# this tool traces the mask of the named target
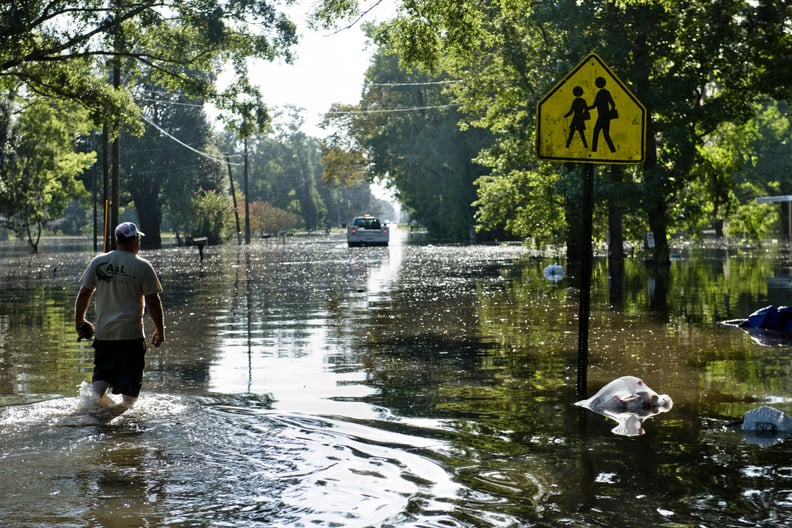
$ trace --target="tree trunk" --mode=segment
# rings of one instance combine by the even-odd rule
[[[713,227],[715,232],[715,236],[719,239],[724,237],[724,220],[720,218],[716,218],[713,223]]]
[[[650,248],[653,262],[659,265],[663,265],[670,264],[670,251],[667,236],[667,209],[664,200],[660,199],[654,207],[648,210],[649,224],[654,240],[654,248]]]
[[[161,249],[162,245],[161,235],[160,228],[161,230],[162,211],[161,206],[157,199],[157,196],[141,196],[140,193],[132,193],[136,211],[138,216],[140,230],[146,234],[141,239],[141,249],[151,250],[156,249]]]
[[[647,119],[646,159],[644,173],[644,193],[649,226],[654,239],[654,248],[649,248],[652,252],[652,261],[663,266],[670,263],[670,254],[667,237],[668,215],[666,200],[666,187],[663,182],[664,174],[657,166],[657,147],[654,135],[654,125],[650,112]]]
[[[650,309],[654,316],[660,317],[663,321],[667,321],[669,309],[668,304],[668,296],[670,285],[670,266],[653,266],[650,268],[649,283]]]
[[[646,151],[644,166],[644,186],[643,193],[649,226],[654,238],[654,248],[652,248],[652,260],[657,263],[663,264],[671,262],[667,239],[667,189],[662,180],[664,171],[657,169],[657,145],[655,137],[655,127],[652,117],[651,108],[647,107],[646,126]],[[639,75],[634,79],[635,85],[635,94],[639,99],[643,98],[644,102],[651,100],[650,96],[653,92],[653,87],[649,77],[649,68],[641,67],[637,71]],[[640,33],[635,40],[636,45],[634,63],[640,65],[647,64],[651,55],[649,51],[649,40],[646,33]]]

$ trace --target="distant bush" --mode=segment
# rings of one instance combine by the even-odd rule
[[[299,225],[299,217],[264,201],[257,201],[250,204],[250,213],[251,231],[258,234],[259,236],[267,234],[274,233],[295,228]]]
[[[234,222],[233,205],[231,197],[220,193],[214,190],[206,191],[202,189],[194,193],[192,200],[193,216],[190,221],[189,234],[193,236],[206,236],[208,244],[218,244],[227,239],[233,231]]]

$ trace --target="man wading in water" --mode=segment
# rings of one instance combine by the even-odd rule
[[[81,286],[75,302],[75,327],[80,339],[95,336],[93,343],[94,353],[93,392],[102,404],[106,404],[105,392],[112,387],[112,394],[123,394],[123,403],[119,405],[118,411],[123,412],[134,404],[141,390],[146,348],[143,321],[144,308],[148,310],[155,327],[151,340],[152,347],[158,347],[165,341],[163,308],[159,294],[162,288],[156,273],[150,263],[138,256],[141,233],[134,223],[126,222],[116,226],[115,233],[117,249],[97,256],[89,263],[80,280]],[[95,327],[84,318],[95,291],[96,293],[96,316]]]

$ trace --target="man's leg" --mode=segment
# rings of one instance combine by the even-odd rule
[[[95,380],[97,381],[93,381],[93,390],[96,396],[100,398],[105,395],[110,385],[107,381],[99,380]]]
[[[129,407],[132,407],[138,399],[138,397],[128,396],[130,395],[122,395],[123,399],[123,404]]]
[[[111,407],[116,405],[115,401],[108,396],[108,391],[111,386],[109,382],[102,380],[97,380],[93,382],[93,390],[95,395],[97,399],[98,404],[103,407]]]

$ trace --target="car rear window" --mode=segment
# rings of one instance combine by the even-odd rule
[[[378,218],[355,218],[354,221],[354,225],[368,229],[381,229],[381,224]]]

